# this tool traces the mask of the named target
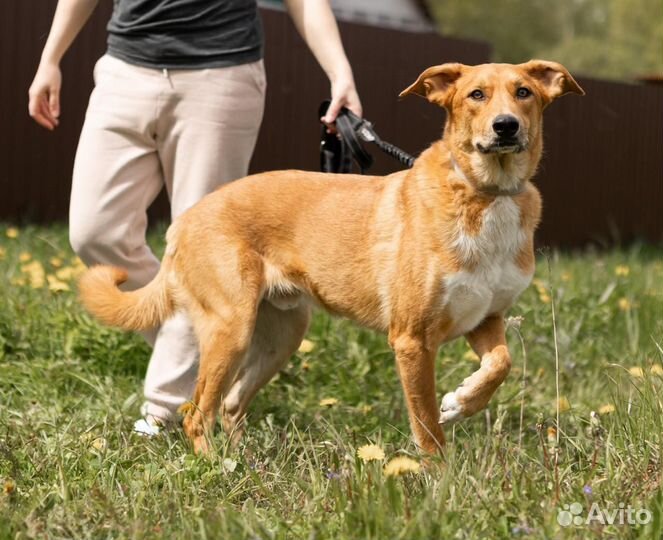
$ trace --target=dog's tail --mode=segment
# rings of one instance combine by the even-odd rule
[[[144,330],[156,326],[171,316],[175,309],[171,291],[167,280],[169,261],[166,255],[158,273],[152,281],[142,288],[132,291],[122,291],[117,287],[128,278],[126,270],[110,266],[94,266],[87,270],[81,277],[78,284],[80,298],[85,308],[101,322],[107,325],[118,327],[127,330]]]

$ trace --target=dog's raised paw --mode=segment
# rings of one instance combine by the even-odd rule
[[[449,392],[443,396],[440,411],[439,423],[443,425],[451,425],[460,421],[465,418],[462,412],[462,407],[458,401],[456,394],[456,392]]]

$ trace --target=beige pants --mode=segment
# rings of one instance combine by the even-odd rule
[[[266,83],[262,61],[225,68],[193,70],[159,70],[133,66],[106,54],[94,66],[95,87],[91,96],[75,159],[70,210],[70,240],[73,248],[86,264],[113,264],[127,269],[129,274],[128,289],[142,287],[158,272],[159,262],[146,243],[147,208],[165,185],[171,202],[171,218],[175,217],[222,184],[246,175],[262,118]],[[144,412],[169,421],[180,404],[191,398],[197,374],[197,344],[186,316],[179,314],[145,337],[154,345],[146,376]]]

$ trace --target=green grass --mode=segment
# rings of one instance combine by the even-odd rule
[[[7,237],[7,227],[0,225],[0,448],[0,538],[302,538],[307,539],[660,538],[663,531],[661,484],[663,324],[663,251],[641,246],[622,251],[539,257],[536,285],[527,290],[510,314],[524,317],[520,331],[508,331],[515,368],[486,411],[449,431],[445,461],[435,460],[420,473],[386,478],[383,464],[398,454],[420,459],[411,441],[401,389],[385,337],[318,313],[308,337],[316,345],[310,353],[299,353],[252,404],[247,433],[237,451],[228,450],[221,432],[215,438],[217,452],[214,458],[197,458],[179,433],[149,441],[130,433],[141,402],[141,384],[150,349],[138,337],[100,327],[79,309],[74,292],[32,287],[23,266],[37,259],[49,275],[58,270],[48,261],[57,256],[69,267],[73,260],[63,227],[21,229],[16,239]],[[600,525],[561,527],[557,521],[558,510],[574,502],[581,503],[585,518],[593,501],[606,510],[619,509],[619,504],[652,511],[649,525]],[[438,396],[456,387],[477,366],[461,339],[441,349],[438,364]],[[363,463],[356,450],[367,442],[379,444],[387,455],[385,461]],[[556,434],[556,343],[559,357],[559,391],[564,405]],[[591,413],[611,404],[615,411],[592,417]],[[557,340],[553,333],[551,296],[556,310]],[[160,233],[150,237],[159,251],[163,246]],[[333,407],[319,405],[325,397],[339,400]]]

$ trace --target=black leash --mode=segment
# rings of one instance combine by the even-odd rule
[[[401,149],[392,144],[382,140],[375,131],[371,122],[356,115],[343,106],[335,122],[337,134],[327,132],[326,126],[322,125],[321,146],[321,168],[322,172],[351,173],[353,158],[357,163],[363,175],[373,163],[373,158],[364,148],[361,141],[373,143],[384,152],[394,158],[410,169],[414,162],[415,158]],[[324,116],[331,102],[327,100],[321,104],[318,113],[318,117]]]

